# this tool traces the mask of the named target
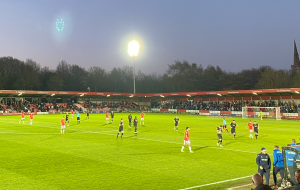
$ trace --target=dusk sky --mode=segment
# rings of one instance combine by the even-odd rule
[[[256,68],[262,65],[268,65],[278,69],[289,69],[293,61],[293,44],[294,38],[300,47],[300,0],[285,1],[273,0],[157,0],[88,0],[84,1],[72,0],[0,0],[0,56],[10,56],[24,61],[28,58],[32,59],[43,66],[48,66],[54,70],[60,61],[64,60],[71,64],[77,64],[88,69],[91,66],[99,66],[109,71],[115,67],[121,67],[134,64],[127,52],[128,43],[132,40],[136,40],[141,44],[140,52],[136,59],[136,69],[146,73],[156,72],[162,74],[167,70],[169,64],[173,64],[175,60],[185,60],[191,63],[201,64],[205,67],[210,64],[214,66],[219,65],[222,69],[236,72],[248,68]],[[64,19],[64,31],[56,31],[56,19]]]

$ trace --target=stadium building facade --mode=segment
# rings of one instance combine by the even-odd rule
[[[30,102],[51,104],[51,102],[56,102],[58,105],[65,106],[69,103],[74,104],[80,104],[83,106],[86,102],[97,103],[108,102],[106,103],[121,102],[127,102],[156,111],[169,112],[197,114],[215,116],[242,116],[241,110],[233,111],[235,110],[224,111],[193,109],[169,109],[162,108],[161,104],[165,102],[175,101],[204,102],[231,102],[244,101],[242,102],[250,101],[254,102],[263,101],[293,102],[293,104],[300,105],[300,88],[286,88],[282,89],[269,89],[247,90],[216,91],[196,92],[159,93],[138,94],[128,93],[106,92],[86,92],[64,91],[36,91],[14,90],[0,90],[0,104],[5,105],[12,101],[26,101]],[[293,118],[300,119],[300,115],[298,111],[295,113],[280,113],[285,118]],[[0,113],[4,115],[3,110]],[[39,110],[35,110],[36,113]]]

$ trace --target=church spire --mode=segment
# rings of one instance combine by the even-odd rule
[[[294,65],[297,66],[295,65],[300,65],[299,56],[297,49],[296,43],[294,39]]]

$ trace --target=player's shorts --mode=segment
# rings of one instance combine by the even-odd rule
[[[253,131],[253,130],[249,130],[251,134]]]
[[[110,119],[107,117],[106,120],[107,121]]]
[[[134,127],[137,128],[137,124],[134,124]]]
[[[144,121],[144,118],[141,118],[141,121]]]
[[[89,113],[87,113],[87,116],[89,116]]]
[[[217,134],[219,139],[222,139],[222,134]]]
[[[80,117],[77,117],[77,120],[80,120]]]
[[[175,123],[175,126],[178,126],[178,123]]]
[[[61,129],[64,129],[65,127],[65,125],[63,125],[62,124]]]
[[[231,133],[236,133],[236,130],[235,129],[231,129]]]
[[[124,131],[123,127],[119,127],[119,132],[120,132]]]
[[[257,133],[258,133],[258,129],[254,129],[254,132]]]
[[[188,141],[184,140],[184,145],[189,144],[190,144],[190,140],[186,140]]]
[[[34,119],[30,119],[31,123],[33,120]]]
[[[223,128],[227,128],[227,125],[223,125]]]
[[[25,118],[21,118],[21,120],[25,120]]]
[[[131,121],[133,120],[129,120],[129,123],[133,122]]]

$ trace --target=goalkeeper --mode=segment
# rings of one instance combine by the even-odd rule
[[[263,114],[262,110],[261,112],[260,110],[260,117],[262,121]]]

